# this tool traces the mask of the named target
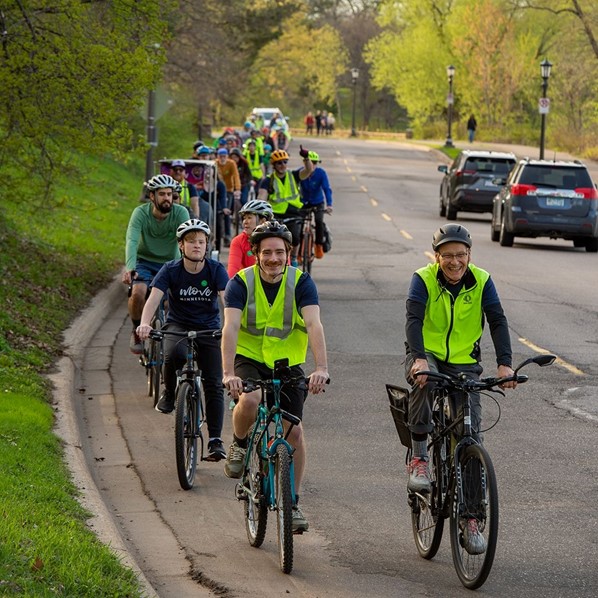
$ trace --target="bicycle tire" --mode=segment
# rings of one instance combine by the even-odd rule
[[[488,453],[481,445],[474,444],[465,448],[460,456],[464,499],[466,503],[464,517],[458,512],[459,508],[456,488],[451,506],[450,523],[451,546],[454,566],[461,582],[467,589],[477,589],[485,582],[491,570],[497,545],[499,516],[497,483],[494,468]],[[486,541],[486,549],[482,554],[474,555],[467,552],[464,547],[463,532],[459,522],[473,517],[477,519],[479,528]]]
[[[276,448],[275,468],[277,525],[279,557],[280,567],[283,573],[288,574],[291,572],[293,565],[293,543],[292,520],[292,507],[293,503],[291,479],[291,458],[287,446],[281,443]]]
[[[430,474],[432,486],[432,491],[426,500],[417,495],[411,495],[410,500],[412,512],[412,529],[417,550],[421,557],[428,560],[432,559],[437,553],[440,546],[443,534],[445,518],[442,514],[442,508],[447,497],[448,475],[448,466],[446,460],[446,454],[447,441],[443,439],[438,443],[432,445],[429,450]]]
[[[301,252],[302,262],[302,270],[305,272],[311,273],[311,269],[313,258],[313,235],[312,230],[310,225],[308,230],[304,232],[302,242]]]
[[[196,429],[198,404],[201,398],[197,396],[197,392],[189,381],[183,381],[178,388],[176,400],[175,419],[175,448],[177,471],[179,482],[182,489],[189,490],[194,486],[198,456],[198,434]]]
[[[152,365],[155,358],[155,341],[147,339],[149,340],[144,341],[144,351],[143,358],[145,366],[147,379],[147,386],[148,396],[151,397],[154,395],[154,384],[153,369]],[[145,348],[145,342],[148,345],[148,349]]]
[[[245,520],[247,537],[251,546],[258,548],[261,546],[265,538],[268,512],[266,499],[263,489],[264,470],[261,455],[264,439],[261,444],[252,444],[249,448],[249,455],[248,468],[245,473],[245,486],[249,488],[250,492],[245,503]]]
[[[156,406],[160,397],[161,373],[163,360],[163,343],[160,341],[153,341],[151,366],[152,364],[152,370],[150,374],[153,399],[153,406]],[[156,330],[161,330],[162,326],[162,323],[160,319],[156,318],[152,327]]]

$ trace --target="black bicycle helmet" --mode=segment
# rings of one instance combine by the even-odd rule
[[[468,230],[463,226],[456,224],[449,224],[439,228],[434,234],[433,237],[432,247],[435,252],[438,251],[439,247],[446,243],[453,242],[457,242],[465,244],[467,247],[471,248],[472,244],[471,236]]]
[[[257,226],[254,230],[250,237],[250,243],[253,245],[257,245],[264,239],[274,237],[281,238],[291,245],[292,241],[292,235],[286,225],[282,224],[275,220],[271,220]]]

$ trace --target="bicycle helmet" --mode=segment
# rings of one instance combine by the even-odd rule
[[[177,184],[174,178],[173,179],[170,175],[160,174],[153,177],[148,181],[147,180],[146,186],[149,191],[154,191],[158,189],[167,188],[175,189]]]
[[[271,145],[266,143],[263,147],[264,151],[270,151],[272,150],[272,146]]]
[[[232,155],[236,155],[240,157],[242,157],[242,153],[240,149],[236,147],[235,147],[231,149],[230,153],[231,157]]]
[[[465,244],[467,247],[471,248],[472,244],[471,236],[468,230],[463,226],[456,224],[449,224],[444,226],[443,226],[436,231],[433,236],[432,248],[436,253],[441,245],[451,242],[457,242]]]
[[[181,241],[187,233],[194,231],[199,231],[205,233],[207,237],[210,237],[211,233],[209,226],[204,222],[198,219],[191,219],[182,223],[177,229],[176,234],[177,240]]]
[[[277,150],[273,151],[270,158],[270,163],[274,164],[280,161],[287,160],[289,159],[289,154],[284,150]]]
[[[263,239],[275,237],[281,238],[289,244],[292,244],[292,234],[286,226],[275,220],[271,220],[267,222],[259,225],[254,230],[250,237],[250,241],[251,245],[258,245]]]
[[[242,206],[243,207],[239,210],[239,214],[242,218],[245,213],[255,214],[260,217],[263,217],[269,220],[273,217],[273,213],[271,205],[267,201],[259,200],[250,200]]]
[[[199,147],[197,151],[198,155],[201,155],[210,154],[212,151],[210,147],[204,145],[200,147]]]
[[[321,162],[319,155],[319,154],[314,151],[309,151],[308,153],[308,157],[310,161],[315,162]]]

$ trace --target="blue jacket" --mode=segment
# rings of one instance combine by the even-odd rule
[[[332,206],[332,192],[327,175],[324,169],[320,167],[316,167],[312,173],[308,178],[301,181],[301,189],[302,201],[304,205],[319,205],[323,203],[325,197],[327,206]]]

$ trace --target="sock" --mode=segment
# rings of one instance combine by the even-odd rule
[[[427,440],[415,440],[412,436],[412,441],[413,457],[427,460],[428,456],[427,449]]]
[[[237,436],[233,434],[233,439],[239,447],[243,448],[247,448],[247,437],[246,437],[242,439],[238,438]]]

